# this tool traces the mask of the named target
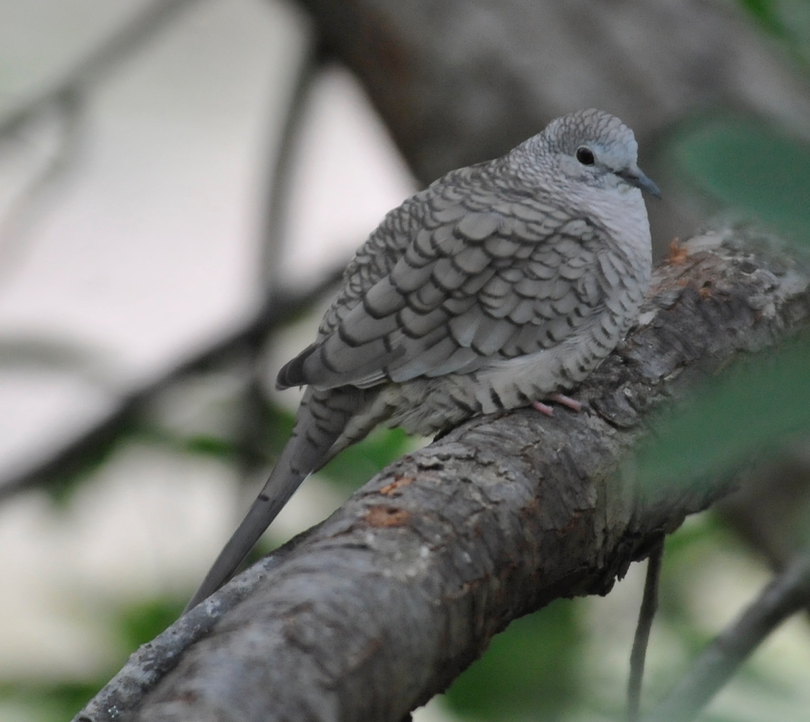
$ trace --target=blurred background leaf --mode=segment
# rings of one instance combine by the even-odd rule
[[[718,207],[732,207],[770,226],[783,235],[806,244],[810,243],[810,145],[798,139],[781,133],[760,121],[725,116],[693,120],[673,138],[668,152],[684,179],[715,202]]]
[[[671,410],[653,426],[653,439],[639,451],[637,472],[642,483],[652,486],[681,478],[687,480],[699,475],[721,474],[767,451],[776,451],[795,434],[810,431],[810,338],[806,334],[772,352],[757,355],[705,383],[682,408]]]

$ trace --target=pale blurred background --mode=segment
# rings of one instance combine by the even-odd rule
[[[126,656],[176,615],[239,518],[269,462],[245,426],[251,394],[264,393],[279,365],[309,341],[318,316],[300,316],[254,362],[192,374],[149,400],[147,420],[120,429],[98,458],[88,458],[64,478],[25,476],[116,408],[127,394],[160,378],[252,318],[269,284],[279,292],[303,293],[344,263],[384,214],[420,186],[354,74],[330,62],[311,80],[294,136],[284,133],[288,108],[314,44],[313,21],[296,4],[256,0],[155,3],[175,8],[130,50],[101,66],[75,117],[48,110],[0,137],[0,620],[0,720],[66,720],[119,668]],[[525,621],[511,642],[494,645],[477,676],[417,714],[421,719],[606,719],[621,707],[643,570],[635,568],[608,598],[561,602]],[[766,566],[712,515],[690,521],[673,543],[664,618],[653,633],[650,679],[659,691],[771,576]],[[0,0],[0,123],[52,87],[153,3],[133,0]],[[711,720],[804,720],[810,705],[810,633],[805,619],[794,619],[776,634],[713,705]],[[340,470],[307,482],[273,527],[274,544],[324,518],[350,490]],[[293,136],[292,159],[284,179],[284,218],[268,219],[276,159]],[[354,484],[370,476],[388,451],[406,448],[396,436],[374,440]],[[270,426],[296,405],[295,393],[270,398]],[[555,687],[560,699],[540,691]],[[282,431],[268,445],[284,443]]]

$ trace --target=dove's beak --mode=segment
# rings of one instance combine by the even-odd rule
[[[651,195],[657,198],[661,199],[661,192],[657,185],[649,178],[636,166],[615,173],[620,177],[630,184]]]

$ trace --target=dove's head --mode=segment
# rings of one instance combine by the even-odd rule
[[[659,198],[660,190],[637,166],[638,146],[632,131],[617,118],[603,111],[589,109],[568,114],[553,121],[539,134],[525,144],[545,174],[569,186],[581,184],[592,188],[625,190],[635,187]]]

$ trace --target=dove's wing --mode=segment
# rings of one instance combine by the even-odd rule
[[[607,302],[605,289],[610,286],[598,250],[610,244],[606,232],[590,220],[574,217],[538,200],[531,202],[523,195],[510,202],[509,195],[480,204],[487,210],[471,210],[465,199],[440,204],[434,197],[405,249],[389,270],[360,293],[355,303],[325,327],[317,342],[284,367],[279,375],[279,386],[310,384],[317,388],[334,388],[347,385],[367,387],[382,383],[469,372],[522,355],[531,354],[564,341]]]

